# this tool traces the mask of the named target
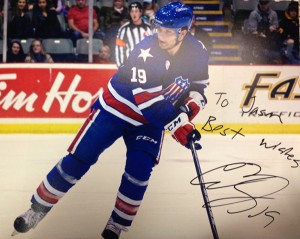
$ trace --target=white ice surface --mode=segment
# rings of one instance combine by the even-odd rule
[[[232,135],[204,135],[201,141],[203,149],[198,151],[202,172],[212,171],[204,175],[205,182],[221,182],[215,186],[228,186],[208,191],[210,201],[217,200],[212,205],[234,203],[212,208],[220,239],[300,239],[300,212],[299,208],[300,196],[300,169],[293,160],[300,159],[300,135],[254,135],[238,136],[232,139]],[[199,184],[193,186],[189,183],[196,174],[190,151],[182,147],[166,134],[160,163],[154,170],[144,200],[129,232],[122,234],[121,239],[210,239],[212,236],[206,212],[202,207],[203,200]],[[99,160],[75,187],[71,189],[36,228],[27,233],[17,235],[13,239],[94,239],[99,238],[114,205],[115,199],[125,162],[126,150],[123,141],[119,140],[109,149],[103,153]],[[44,177],[60,158],[65,155],[66,150],[74,135],[0,135],[0,239],[11,239],[14,219],[29,208],[31,195]],[[274,149],[267,149],[259,145],[263,138],[270,145],[279,145]],[[288,148],[288,155],[281,151]],[[235,164],[229,168],[224,166],[229,164]]]

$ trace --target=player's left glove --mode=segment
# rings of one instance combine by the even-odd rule
[[[201,136],[199,131],[197,131],[193,123],[190,122],[186,113],[180,113],[178,116],[166,125],[165,124],[165,129],[169,131],[174,139],[185,147],[190,148],[189,144],[190,140],[195,141],[193,142],[200,140]],[[198,143],[194,145],[196,149],[201,149],[200,143],[199,145]]]
[[[195,91],[191,91],[189,94],[189,98],[188,96],[184,101],[183,104],[180,108],[183,112],[187,113],[189,117],[189,120],[192,121],[197,114],[202,110],[204,109],[207,101],[204,95],[200,94],[200,93]]]

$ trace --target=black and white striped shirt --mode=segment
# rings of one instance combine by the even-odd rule
[[[135,25],[131,22],[128,22],[123,25],[119,28],[118,33],[116,38],[115,57],[116,63],[118,67],[120,67],[128,57],[130,53],[133,49],[136,44],[143,40],[146,36],[151,35],[151,28],[150,24],[144,22],[140,25]]]

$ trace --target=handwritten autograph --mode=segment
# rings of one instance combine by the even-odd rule
[[[218,178],[222,178],[222,180],[207,182],[203,183],[206,185],[207,190],[225,189],[230,191],[230,195],[235,195],[211,200],[207,203],[212,207],[230,206],[235,205],[235,209],[226,209],[228,214],[235,214],[249,211],[257,207],[259,201],[275,199],[269,196],[279,192],[284,189],[289,185],[289,180],[283,177],[261,173],[261,166],[253,163],[240,162],[238,163],[234,163],[221,166],[203,173],[203,175],[210,174],[218,175]],[[269,226],[275,219],[275,214],[280,215],[279,211],[270,210],[269,207],[256,214],[249,214],[248,218],[256,217],[263,214],[269,221],[264,227]],[[198,176],[190,181],[190,185],[199,185]],[[205,208],[207,205],[203,205]]]
[[[267,113],[265,109],[260,109],[257,107],[254,108],[255,102],[255,96],[251,97],[252,98],[253,98],[252,104],[249,110],[247,111],[242,108],[242,117],[246,114],[248,114],[248,116],[256,116],[260,117],[262,116],[271,118],[274,117],[278,117],[279,120],[282,125],[283,123],[283,122],[281,118],[281,115],[277,114],[274,112],[269,112]]]

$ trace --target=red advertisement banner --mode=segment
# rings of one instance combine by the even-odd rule
[[[42,65],[28,65],[24,64],[13,67],[0,68],[0,118],[85,118],[89,112],[91,104],[93,103],[116,71],[115,67],[110,66],[106,68],[102,66],[86,65],[67,65],[64,67],[56,65],[40,66]]]

